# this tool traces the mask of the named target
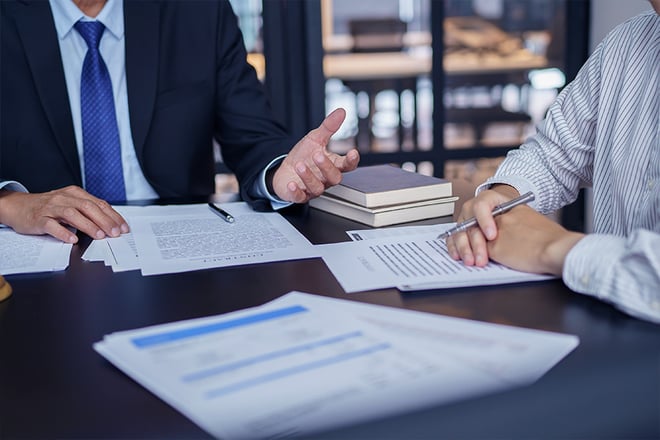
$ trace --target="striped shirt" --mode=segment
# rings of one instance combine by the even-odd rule
[[[518,149],[510,152],[493,177],[483,184],[478,190],[492,183],[507,183],[522,193],[532,190],[537,199],[530,205],[542,213],[549,213],[574,201],[581,187],[593,187],[594,233],[586,236],[567,255],[562,275],[565,283],[573,290],[610,302],[631,315],[660,323],[660,148],[658,135],[660,124],[660,104],[658,78],[660,67],[660,16],[651,11],[630,19],[613,30],[596,49],[574,80],[558,96],[535,134]]]

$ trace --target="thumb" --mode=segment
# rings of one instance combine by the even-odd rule
[[[319,127],[309,132],[308,137],[315,142],[321,145],[326,146],[330,139],[341,126],[346,116],[346,111],[342,108],[337,108],[325,118]]]

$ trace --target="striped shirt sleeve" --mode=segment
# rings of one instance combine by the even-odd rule
[[[613,304],[630,315],[660,324],[660,235],[640,228],[625,238],[612,235],[594,234],[587,235],[569,252],[564,266],[563,279],[567,286],[577,292],[591,295]]]
[[[533,191],[536,199],[532,207],[543,213],[551,212],[575,201],[580,188],[592,186],[594,195],[594,234],[587,235],[568,253],[562,276],[567,285],[576,292],[590,295],[613,304],[625,312],[637,317],[660,323],[660,110],[660,95],[658,83],[660,60],[660,16],[652,11],[633,18],[614,29],[597,48],[572,83],[563,90],[550,108],[537,133],[518,149],[510,152],[493,177],[480,186],[478,191],[493,183],[508,183],[520,192]]]

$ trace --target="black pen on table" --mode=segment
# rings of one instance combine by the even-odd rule
[[[500,215],[508,211],[517,206],[528,203],[534,200],[534,195],[532,192],[528,192],[520,196],[509,201],[496,206],[492,212],[493,217]],[[444,239],[456,233],[465,231],[466,230],[477,225],[477,221],[475,216],[456,225],[455,227],[451,228],[438,236],[437,239]]]
[[[235,220],[233,216],[224,210],[220,208],[213,203],[209,202],[208,205],[211,210],[216,214],[229,223],[233,223]]]

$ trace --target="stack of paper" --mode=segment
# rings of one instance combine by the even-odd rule
[[[223,315],[110,334],[93,346],[97,351],[130,376],[217,438],[275,438],[307,434],[529,383],[538,379],[578,345],[578,339],[574,336],[522,329],[292,292],[266,305]]]
[[[225,203],[221,206],[234,217],[235,221],[230,223],[217,216],[206,204],[155,206],[118,206],[114,207],[128,222],[132,232],[120,237],[94,241],[84,254],[83,259],[94,261],[103,261],[117,271],[138,269],[145,275],[181,272],[211,268],[317,257],[318,253],[309,241],[277,212],[255,212],[245,202]]]
[[[50,236],[35,236],[18,234],[12,229],[0,226],[0,275],[58,271],[64,270],[68,267],[72,245],[60,241]]]

